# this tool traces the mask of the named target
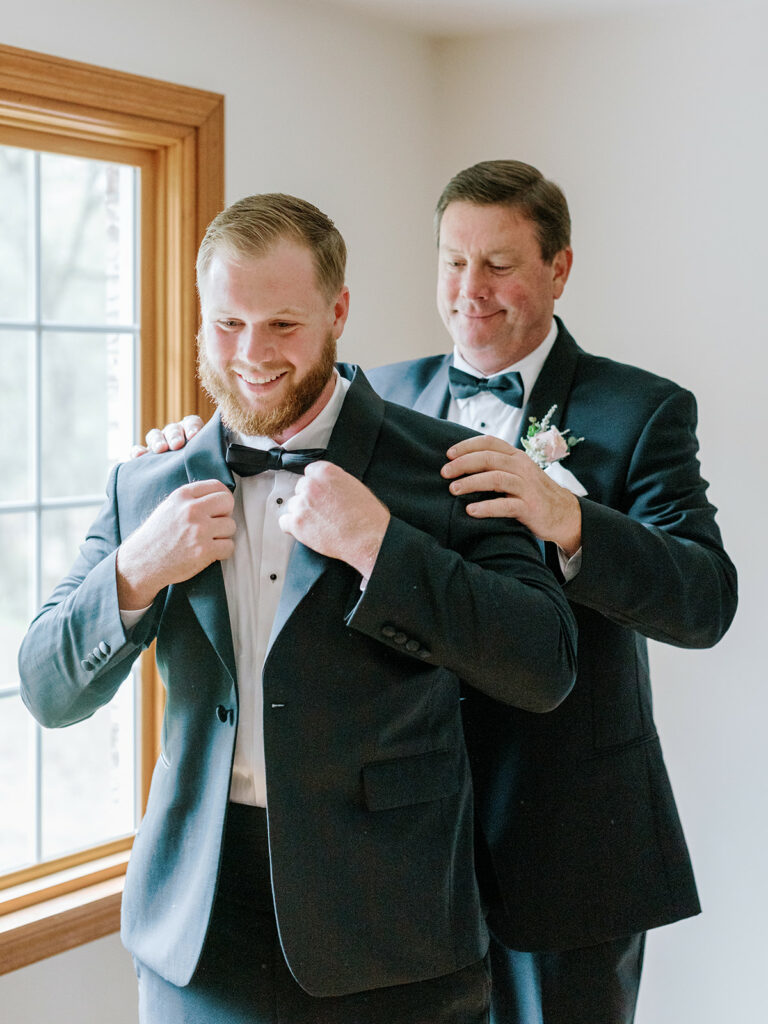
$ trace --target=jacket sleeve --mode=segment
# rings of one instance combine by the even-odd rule
[[[107,487],[107,498],[92,526],[69,574],[58,585],[31,624],[18,653],[22,700],[37,720],[46,727],[66,726],[88,717],[110,700],[129,673],[133,662],[151,640],[149,634],[157,617],[150,610],[127,636],[119,615],[115,570],[116,552],[120,539],[115,494],[118,466],[111,473]]]
[[[453,503],[449,547],[401,519],[392,518],[367,587],[348,618],[348,624],[398,651],[428,663],[449,669],[470,685],[504,703],[541,713],[553,709],[565,698],[573,685],[576,668],[576,623],[556,579],[542,561],[536,542],[527,530],[513,520],[475,519],[467,515],[463,501]]]
[[[737,603],[737,572],[724,550],[715,518],[716,509],[708,502],[697,459],[696,404],[693,394],[677,388],[656,410],[640,435],[629,465],[619,510],[588,499],[580,499],[582,514],[582,564],[579,572],[563,589],[570,601],[592,608],[612,620],[653,639],[683,647],[701,648],[713,645],[724,635],[734,616]]]

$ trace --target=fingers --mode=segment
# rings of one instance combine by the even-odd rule
[[[131,459],[139,457],[142,455],[146,454],[149,449],[145,446],[139,445],[133,445],[130,450],[130,457]]]
[[[466,507],[466,512],[474,518],[513,518],[520,519],[524,504],[518,499],[509,496],[505,497],[470,503]]]
[[[519,452],[516,448],[505,441],[491,435],[479,435],[464,440],[449,448],[446,454],[448,458],[452,460],[464,455],[475,452],[492,451],[507,454]]]
[[[472,473],[451,482],[449,489],[453,495],[462,495],[480,492],[496,492],[516,496],[520,491],[520,479],[515,475],[499,470],[488,471]]]
[[[149,450],[158,453],[168,451],[168,446],[163,432],[156,428],[154,428],[147,432],[145,439],[146,445]]]
[[[162,429],[154,428],[147,432],[145,439],[147,447],[154,452],[159,453],[171,450],[177,450],[183,448],[187,442],[199,432],[203,425],[202,419],[196,415],[187,415],[179,422],[171,422]]]
[[[442,476],[447,479],[453,479],[467,474],[493,470],[498,470],[519,475],[527,470],[526,462],[531,462],[525,454],[513,448],[507,450],[495,449],[490,449],[485,447],[456,455],[452,460],[444,465],[441,470]]]
[[[204,425],[201,417],[197,415],[186,415],[180,423],[187,441],[191,440],[192,437],[195,436]]]

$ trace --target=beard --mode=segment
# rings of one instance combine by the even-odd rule
[[[271,437],[281,434],[300,419],[312,406],[321,394],[333,372],[336,359],[336,342],[333,335],[329,333],[317,362],[308,370],[304,377],[293,385],[282,402],[271,408],[255,409],[245,402],[237,390],[234,371],[230,369],[221,372],[214,367],[206,355],[202,331],[198,338],[198,375],[204,389],[220,410],[222,421],[227,428],[245,435]]]

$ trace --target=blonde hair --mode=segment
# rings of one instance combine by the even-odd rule
[[[330,301],[338,295],[345,284],[346,246],[342,237],[332,220],[310,203],[287,194],[272,193],[248,196],[234,203],[217,215],[208,227],[199,249],[196,264],[198,289],[216,253],[223,252],[236,257],[261,257],[280,239],[289,238],[308,248],[314,260],[318,287]]]

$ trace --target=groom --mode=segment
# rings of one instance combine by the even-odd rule
[[[73,566],[31,626],[20,651],[21,696],[42,724],[61,727],[87,717],[111,699],[137,655],[155,639],[157,660],[167,691],[162,747],[124,885],[122,936],[137,965],[142,1024],[216,1021],[220,1024],[322,1024],[384,1021],[405,1024],[481,1024],[488,1020],[487,934],[474,872],[472,795],[460,713],[459,680],[465,680],[492,701],[547,712],[568,694],[575,670],[574,620],[529,531],[513,519],[473,519],[439,473],[448,444],[471,434],[381,400],[355,367],[334,368],[335,347],[348,315],[344,243],[331,221],[309,203],[279,194],[241,199],[210,224],[197,259],[202,318],[199,354],[201,379],[219,407],[215,416],[184,451],[118,466],[109,478],[108,497]]]

